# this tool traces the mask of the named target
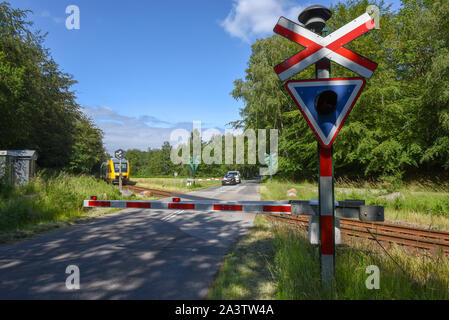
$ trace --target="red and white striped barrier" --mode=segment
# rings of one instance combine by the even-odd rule
[[[235,211],[253,213],[291,213],[291,205],[286,201],[240,201],[236,202],[224,201],[186,201],[180,202],[178,198],[174,198],[174,202],[152,201],[113,200],[84,200],[84,207],[87,208],[131,208],[154,209],[166,210],[175,209],[202,211]]]
[[[219,178],[221,179],[214,178],[211,178],[207,179],[187,179],[186,181],[213,181],[223,181],[232,180],[229,178]]]

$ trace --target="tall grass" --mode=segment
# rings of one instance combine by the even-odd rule
[[[442,255],[436,256],[412,256],[402,249],[394,246],[389,252],[392,258],[380,251],[354,245],[338,248],[336,255],[335,281],[332,290],[322,285],[320,281],[319,249],[310,245],[307,239],[306,232],[299,232],[285,226],[276,226],[274,230],[276,280],[278,289],[276,299],[384,299],[388,300],[399,299],[449,299],[449,260]],[[367,267],[373,265],[380,269],[380,284],[379,289],[367,289],[366,282],[368,276]]]
[[[266,222],[266,220],[259,216],[255,219],[253,228],[235,244],[230,253],[225,256],[225,260],[219,273],[211,287],[208,294],[208,299],[249,300],[273,299],[276,292],[276,286],[272,276],[272,269],[274,256],[273,245],[274,237],[270,227]]]
[[[320,279],[320,257],[318,247],[309,244],[306,230],[298,230],[284,224],[270,222],[265,216],[257,215],[254,228],[236,244],[230,253],[226,256],[222,267],[209,292],[209,299],[256,299],[307,300],[338,299],[352,300],[356,299],[381,300],[408,299],[412,300],[449,299],[449,260],[442,255],[414,255],[398,247],[389,248],[388,255],[372,242],[362,242],[358,240],[337,248],[336,259],[335,280],[332,288],[323,286]],[[368,278],[367,267],[373,265],[379,267],[380,283],[379,289],[370,289],[365,285]]]
[[[93,176],[75,176],[63,173],[56,176],[44,178],[43,176],[39,176],[32,180],[28,185],[14,188],[9,187],[1,189],[0,194],[0,231],[12,231],[47,222],[66,220],[84,215],[83,206],[83,200],[89,199],[93,195],[101,196],[99,198],[116,199],[122,199],[119,189],[102,181],[97,181]]]
[[[449,193],[446,189],[446,184],[437,185],[433,185],[429,182],[410,183],[398,189],[391,189],[391,185],[376,184],[372,182],[350,182],[341,179],[335,183],[335,199],[338,201],[348,199],[361,199],[365,200],[367,205],[380,205],[385,207],[385,216],[387,220],[403,220],[427,226],[432,226],[444,230],[449,230]],[[297,182],[273,180],[273,182],[267,181],[261,185],[261,196],[263,200],[290,200],[295,199],[306,200],[318,198],[317,184],[308,182],[297,183]],[[297,190],[297,197],[287,197],[287,190],[294,188]],[[399,192],[398,197],[390,199],[384,198],[393,192]]]

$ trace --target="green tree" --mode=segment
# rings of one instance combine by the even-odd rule
[[[95,137],[100,139],[101,135],[90,120],[86,120],[71,88],[76,82],[71,75],[62,72],[59,67],[43,44],[45,37],[38,31],[32,31],[33,23],[27,20],[27,15],[31,12],[12,8],[8,2],[0,2],[0,113],[2,117],[2,124],[0,128],[0,149],[34,149],[38,151],[38,163],[41,167],[58,169],[67,168],[82,172],[88,171],[93,168],[92,159],[98,159],[103,150],[100,141],[95,141],[95,148],[85,146],[83,141]],[[82,159],[86,159],[86,163],[82,165]],[[77,157],[72,156],[77,153]]]
[[[91,119],[83,116],[76,124],[75,141],[73,145],[73,151],[69,169],[75,173],[87,173],[98,172],[100,163],[106,160],[107,158],[103,144],[103,132],[94,125]]]
[[[128,162],[129,160],[130,168],[130,172],[131,176],[144,176],[146,172],[145,171],[148,165],[148,160],[147,153],[136,149],[132,149],[127,151],[127,155],[126,155]]]
[[[165,141],[162,146],[161,150],[160,151],[160,159],[161,163],[160,168],[160,174],[163,175],[173,175],[174,169],[170,156],[172,148],[169,142]]]

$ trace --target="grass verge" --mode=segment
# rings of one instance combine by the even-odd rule
[[[221,185],[221,181],[206,181],[196,182],[194,187],[193,185],[189,186],[186,185],[185,179],[173,178],[133,178],[132,181],[137,182],[136,186],[156,189],[174,192],[184,193],[187,192],[200,190],[208,188],[215,186]]]
[[[226,255],[222,267],[213,284],[208,295],[209,299],[231,299],[239,300],[248,299],[253,300],[272,299],[276,291],[271,268],[274,257],[273,244],[274,246],[274,235],[270,227],[265,218],[261,216],[257,216],[254,222],[254,227],[234,245],[230,253]]]
[[[336,260],[336,279],[333,291],[321,286],[319,270],[319,254],[317,248],[308,243],[306,230],[302,232],[282,224],[274,224],[263,216],[256,216],[255,226],[233,249],[225,258],[222,268],[211,288],[209,295],[209,299],[273,299],[290,300],[313,299],[418,299],[422,300],[433,299],[449,299],[449,260],[441,256],[412,256],[399,247],[393,247],[388,250],[392,258],[382,252],[357,243],[337,248]],[[366,282],[371,282],[366,270],[370,266],[379,267],[379,289],[367,289]]]
[[[335,200],[356,199],[364,199],[368,205],[380,205],[385,207],[385,219],[393,221],[398,220],[405,221],[425,227],[429,227],[441,230],[449,230],[449,192],[444,188],[428,184],[411,184],[403,186],[397,189],[391,189],[391,186],[378,184],[364,185],[342,181],[335,182]],[[273,182],[267,181],[262,184],[260,190],[262,200],[288,200],[295,199],[304,200],[318,198],[317,184],[306,182],[298,183],[294,182],[273,180]],[[297,190],[297,197],[287,197],[287,190],[293,188]]]

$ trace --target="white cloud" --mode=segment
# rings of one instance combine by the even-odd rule
[[[58,24],[64,22],[65,20],[64,18],[58,17],[54,17],[52,18],[54,22]]]
[[[53,22],[58,24],[64,22],[65,20],[65,18],[53,16],[49,10],[43,10],[38,16],[42,18],[47,18],[52,20]]]
[[[232,36],[237,37],[248,43],[252,41],[256,37],[270,35],[280,16],[284,16],[296,22],[299,14],[306,6],[300,6],[289,0],[233,0],[233,6],[230,12],[224,21],[221,22],[221,26]]]
[[[49,11],[47,10],[45,10],[41,12],[40,15],[42,17],[51,17],[51,15]]]

